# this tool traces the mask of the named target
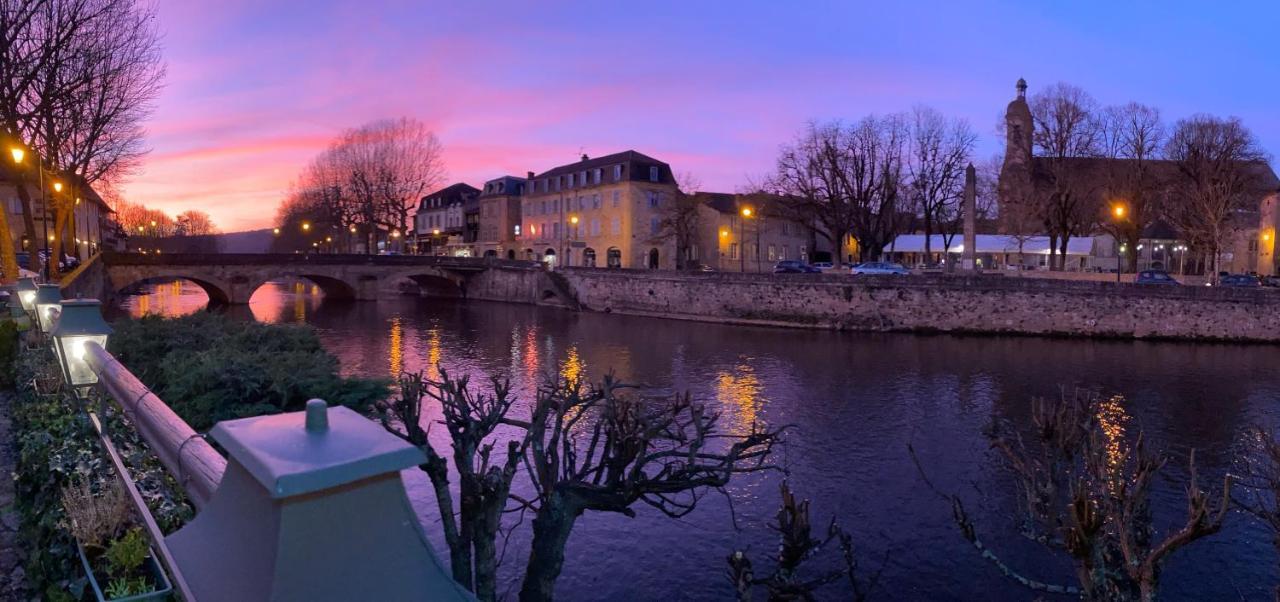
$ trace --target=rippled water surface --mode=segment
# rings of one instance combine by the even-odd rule
[[[1026,424],[1032,397],[1058,395],[1061,387],[1086,387],[1116,398],[1104,408],[1111,430],[1132,434],[1141,428],[1158,448],[1169,450],[1171,478],[1156,482],[1155,511],[1162,534],[1183,515],[1183,468],[1190,448],[1197,448],[1203,481],[1216,487],[1255,424],[1275,424],[1280,350],[1274,347],[1038,339],[856,334],[741,327],[569,312],[527,306],[400,297],[374,303],[327,303],[310,284],[290,282],[263,286],[248,308],[233,308],[231,313],[263,321],[312,323],[348,374],[383,376],[440,365],[453,373],[507,376],[526,400],[542,374],[578,372],[594,379],[611,370],[624,380],[668,392],[687,391],[723,413],[726,429],[743,429],[753,421],[794,426],[787,445],[777,458],[798,494],[812,499],[813,521],[820,531],[832,515],[855,536],[862,565],[869,573],[885,562],[879,598],[946,600],[1033,599],[1036,595],[1005,580],[959,536],[948,505],[926,486],[907,451],[910,443],[937,488],[962,494],[983,540],[1026,574],[1050,581],[1069,581],[1070,569],[1019,536],[1011,519],[1015,490],[1004,473],[994,468],[981,430],[995,416]],[[777,508],[779,474],[738,478],[725,495],[707,495],[692,515],[675,521],[642,507],[637,518],[587,513],[572,535],[558,595],[572,600],[729,599],[724,557],[734,548],[748,548],[763,571],[777,543],[766,528]],[[1235,511],[1222,533],[1177,552],[1165,568],[1163,599],[1269,599],[1280,578],[1269,532]],[[176,314],[203,309],[206,298],[193,284],[171,283],[152,286],[124,302],[123,312]],[[503,566],[506,587],[514,593],[528,541],[528,518],[514,530]],[[425,478],[409,470],[411,496],[430,532],[438,519]],[[823,598],[843,599],[849,594],[838,585],[824,591]]]

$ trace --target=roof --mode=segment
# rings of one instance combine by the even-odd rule
[[[665,183],[674,183],[674,177],[668,164],[633,150],[629,150],[595,158],[587,158],[586,154],[582,160],[573,163],[561,165],[544,172],[535,175],[534,179],[551,178],[597,168],[603,168],[619,164],[630,165],[631,169],[624,169],[624,179],[635,181],[648,181],[648,167],[658,166],[661,170],[660,180]],[[606,176],[605,180],[610,182],[610,178]]]
[[[508,175],[503,176],[486,181],[480,195],[481,197],[496,196],[518,195],[523,193],[523,186],[527,181],[525,178]]]
[[[1125,168],[1137,160],[1131,159],[1096,157],[1072,157],[1056,159],[1035,155],[1032,159],[1032,173],[1036,184],[1043,185],[1051,181],[1053,162],[1060,162],[1061,168],[1077,178],[1091,193],[1105,195],[1109,183],[1115,178],[1124,176]],[[1163,188],[1162,194],[1170,192],[1174,184],[1183,178],[1176,160],[1148,160],[1151,176],[1157,181],[1156,189]],[[1280,190],[1280,178],[1265,161],[1249,161],[1245,167],[1256,176],[1255,187],[1258,194],[1268,194]]]
[[[1018,237],[1003,235],[988,235],[980,234],[975,236],[976,254],[999,254],[1020,252]],[[916,234],[904,234],[897,237],[887,251],[897,253],[924,253],[924,235]],[[1021,254],[1049,254],[1050,239],[1046,236],[1032,236],[1021,241]],[[1093,254],[1094,237],[1072,237],[1068,242],[1067,255],[1087,256]],[[964,252],[963,235],[957,234],[952,240],[952,244],[949,248],[945,247],[943,235],[930,235],[930,247],[932,252],[941,252],[946,248],[951,253],[960,253]]]
[[[463,182],[459,182],[433,192],[423,196],[417,209],[418,214],[431,209],[437,209],[473,199],[479,195],[480,190]],[[428,200],[437,201],[432,207],[428,207]]]

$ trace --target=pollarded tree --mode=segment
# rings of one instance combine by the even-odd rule
[[[1166,211],[1169,219],[1188,239],[1209,253],[1212,273],[1216,275],[1219,270],[1220,257],[1227,241],[1233,236],[1232,219],[1238,209],[1247,208],[1248,194],[1260,185],[1259,174],[1263,170],[1265,155],[1251,131],[1236,117],[1224,119],[1207,115],[1197,115],[1178,122],[1166,145],[1166,156],[1176,162],[1179,176]]]
[[[627,391],[627,387],[608,377],[598,387],[585,387],[579,382],[562,382],[540,390],[529,421],[515,423],[528,429],[529,437],[523,461],[536,497],[522,502],[534,511],[532,546],[519,598],[525,601],[550,601],[564,562],[565,547],[577,519],[587,511],[612,512],[634,517],[636,504],[647,505],[673,518],[687,515],[707,492],[724,487],[734,475],[770,469],[767,461],[782,432],[753,424],[746,435],[730,435],[720,432],[718,415],[693,402],[686,393],[669,400],[643,399]]]

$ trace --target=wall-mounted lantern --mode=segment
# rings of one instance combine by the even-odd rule
[[[92,299],[62,300],[60,316],[49,333],[66,382],[75,392],[78,398],[85,398],[94,384],[98,383],[98,376],[91,368],[86,359],[86,344],[93,342],[105,348],[112,330],[102,317],[100,300]]]
[[[34,299],[34,303],[38,326],[41,332],[48,333],[56,321],[62,299],[60,286],[56,284],[40,284]]]
[[[20,304],[25,311],[29,313],[34,311],[34,301],[38,286],[32,277],[24,277],[19,279],[16,288]]]

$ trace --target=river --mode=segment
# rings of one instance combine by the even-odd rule
[[[312,284],[295,282],[264,285],[249,306],[228,310],[249,320],[311,323],[348,374],[381,377],[441,365],[454,374],[504,375],[526,399],[543,375],[580,373],[594,379],[611,370],[622,379],[664,392],[687,391],[723,414],[726,429],[743,429],[753,421],[793,427],[778,460],[796,493],[811,500],[816,536],[833,516],[854,535],[861,569],[869,574],[884,564],[876,599],[966,600],[1033,599],[1036,595],[1003,577],[960,536],[948,504],[926,485],[907,450],[910,443],[937,489],[961,494],[984,542],[1025,574],[1050,581],[1070,582],[1070,568],[1016,533],[1014,483],[994,463],[982,431],[994,416],[1027,424],[1030,400],[1080,386],[1110,397],[1108,421],[1132,437],[1140,428],[1155,448],[1168,451],[1170,477],[1156,481],[1153,506],[1161,535],[1183,518],[1185,465],[1189,449],[1196,447],[1202,485],[1218,490],[1224,472],[1235,467],[1251,426],[1278,422],[1280,348],[1270,346],[844,333],[732,326],[572,312],[520,305],[402,297],[371,303],[326,303]],[[588,513],[572,534],[557,594],[567,600],[694,600],[731,598],[724,559],[735,547],[749,550],[758,573],[767,570],[778,543],[767,527],[777,509],[779,474],[759,474],[735,480],[725,495],[706,495],[695,512],[677,521],[643,507],[636,518]],[[1235,509],[1222,532],[1176,552],[1162,574],[1164,600],[1269,599],[1280,577],[1270,531]],[[179,314],[203,309],[207,299],[195,285],[178,282],[152,285],[121,303],[121,312]],[[515,592],[528,545],[528,518],[514,530],[504,559],[502,591]],[[434,502],[423,476],[407,470],[411,498],[430,532],[437,533]],[[848,587],[838,583],[820,591],[821,599],[848,598]]]

